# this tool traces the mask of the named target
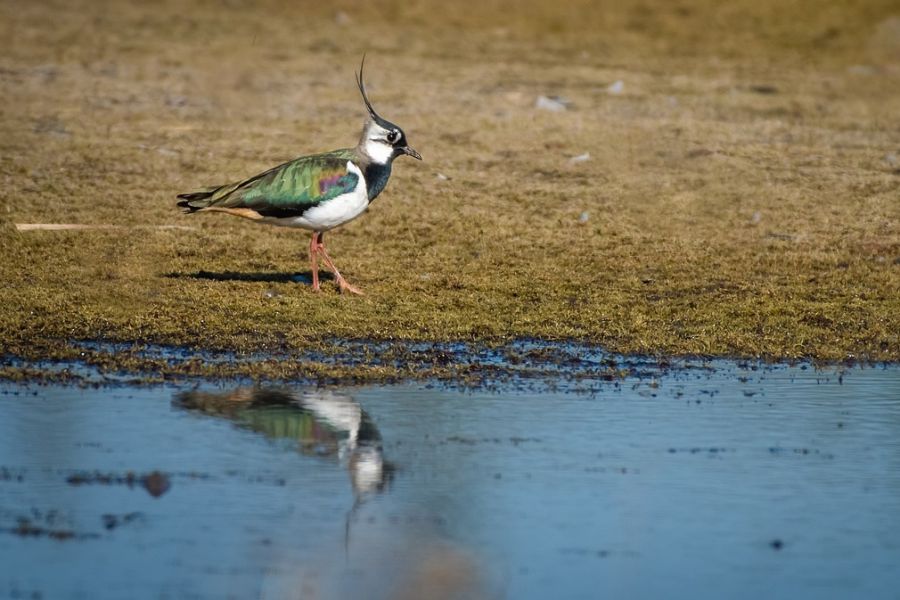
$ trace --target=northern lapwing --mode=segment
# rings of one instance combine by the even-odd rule
[[[363,293],[343,278],[325,249],[323,238],[325,232],[351,221],[361,215],[386,186],[390,176],[394,159],[404,154],[420,160],[422,156],[408,145],[404,132],[396,125],[378,116],[367,95],[363,79],[364,56],[356,81],[369,115],[357,146],[298,158],[239,182],[211,187],[201,191],[178,195],[178,206],[185,208],[187,213],[202,212],[222,212],[268,224],[306,229],[313,232],[309,248],[313,291],[320,291],[318,268],[319,256],[332,273],[341,292]]]
[[[176,395],[172,403],[177,407],[231,419],[243,427],[263,434],[271,439],[290,439],[296,442],[300,453],[338,460],[348,469],[353,490],[358,502],[383,491],[392,482],[395,466],[384,458],[382,438],[376,424],[356,400],[344,393],[318,390],[301,391],[284,388],[259,387],[255,388],[242,387],[229,392],[186,391]]]

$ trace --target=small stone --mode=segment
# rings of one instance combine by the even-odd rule
[[[711,150],[707,148],[696,148],[687,152],[685,156],[688,158],[696,158],[708,156],[715,154],[715,151]]]
[[[756,225],[760,223],[762,218],[762,215],[760,211],[755,211],[752,216],[750,220],[750,224]]]
[[[156,499],[164,494],[170,489],[171,485],[169,478],[167,475],[158,471],[154,471],[142,477],[141,483],[148,493]]]
[[[187,96],[177,95],[166,95],[165,102],[166,106],[173,107],[182,107],[187,105],[188,101]]]
[[[440,181],[448,181],[450,178],[447,176],[441,173],[436,173],[436,178]]]
[[[567,161],[571,164],[576,164],[584,162],[590,160],[590,153],[586,152],[585,153],[572,157]]]
[[[580,215],[578,219],[578,223],[584,224],[588,222],[590,216],[588,211],[583,211]]]
[[[617,80],[606,88],[607,93],[614,95],[619,95],[623,93],[624,89],[624,82],[621,80]]]
[[[571,106],[571,102],[565,98],[557,96],[546,96],[540,95],[536,100],[535,107],[541,110],[545,110],[553,112],[562,112],[568,110]]]
[[[875,74],[875,70],[872,66],[866,65],[853,65],[848,68],[848,73],[855,75],[867,76]]]

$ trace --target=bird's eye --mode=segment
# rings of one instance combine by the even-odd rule
[[[393,144],[399,139],[400,135],[398,131],[397,130],[393,130],[388,133],[386,138],[389,143]]]

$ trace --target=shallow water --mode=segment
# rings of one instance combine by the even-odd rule
[[[0,385],[0,595],[102,598],[138,597],[395,598],[759,598],[897,598],[900,578],[900,367],[818,371],[808,366],[739,365],[723,361],[692,369],[672,369],[614,382],[586,382],[591,395],[546,390],[478,392],[408,385],[334,389],[220,386],[86,389],[46,386]]]

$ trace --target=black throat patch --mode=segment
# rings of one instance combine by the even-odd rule
[[[367,188],[368,200],[371,202],[377,197],[386,186],[391,173],[391,161],[386,164],[369,163],[366,167],[364,173],[364,177],[367,184]]]

